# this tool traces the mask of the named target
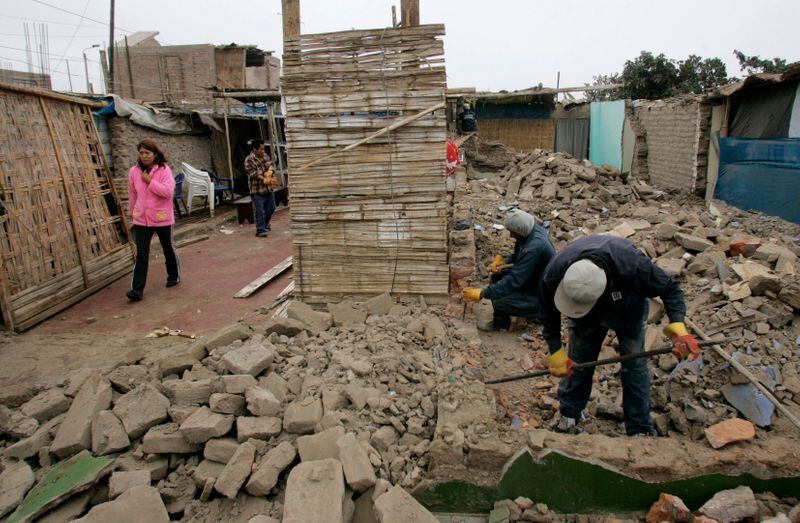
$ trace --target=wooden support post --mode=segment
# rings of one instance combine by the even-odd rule
[[[234,173],[232,167],[232,155],[230,141],[229,125],[228,121],[229,99],[225,97],[223,113],[224,111],[224,122],[226,142],[227,159],[227,163],[229,171],[229,177],[231,178],[231,182],[233,185],[234,177]],[[212,194],[210,197],[214,197]]]
[[[284,41],[288,38],[292,37],[299,36],[301,32],[300,27],[300,0],[282,0],[283,35]]]
[[[270,143],[275,145],[274,146],[273,166],[277,163],[282,183],[287,190],[288,188],[288,172],[285,167],[280,145],[280,134],[275,115],[274,107],[271,103],[267,106],[268,114],[268,120],[270,139]]]
[[[56,138],[52,123],[49,117],[44,99],[42,97],[38,97],[43,115],[47,125],[62,182],[64,186],[65,196],[67,206],[70,217],[70,221],[75,239],[78,254],[83,276],[85,288],[90,288],[85,256],[83,240],[78,227],[77,214],[74,206],[75,202],[70,183],[67,178],[61,156],[59,143]]]
[[[401,0],[401,27],[408,27],[420,25],[419,4],[419,0]]]
[[[104,81],[105,87],[105,93],[111,93],[111,82],[108,63],[107,58],[107,52],[102,48],[99,52],[100,56],[100,61],[103,74]]]
[[[392,18],[392,27],[397,27],[397,17],[396,6],[392,4],[391,8]]]
[[[800,430],[800,420],[786,407],[763,385],[758,380],[746,367],[736,360],[718,345],[712,345],[713,351],[725,360],[747,379],[785,416]],[[698,326],[691,319],[686,319],[685,322],[702,340],[710,340],[710,337]]]
[[[135,98],[134,78],[133,77],[130,57],[129,52],[129,48],[127,35],[124,36],[124,37],[127,67],[129,77],[130,93],[131,98]]]

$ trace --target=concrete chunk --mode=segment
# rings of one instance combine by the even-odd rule
[[[2,453],[2,457],[6,458],[27,459],[36,455],[42,447],[49,447],[52,441],[52,432],[61,422],[66,416],[62,414],[50,420],[36,429],[33,435],[20,440],[12,445],[6,447]]]
[[[239,324],[233,324],[219,330],[210,336],[205,343],[205,347],[209,352],[216,348],[226,346],[238,340],[245,340],[249,338],[251,334],[251,330],[246,326]]]
[[[275,416],[279,414],[281,409],[281,401],[276,398],[274,394],[268,390],[258,387],[250,387],[245,392],[245,397],[247,404],[247,410],[255,416]]]
[[[374,297],[364,302],[364,306],[370,314],[377,315],[386,315],[394,304],[391,294],[387,292]]]
[[[333,317],[333,324],[336,326],[350,326],[364,324],[366,320],[367,314],[360,310],[353,307],[349,302],[345,301],[338,304],[328,304],[328,309]]]
[[[243,394],[247,388],[253,387],[258,385],[258,381],[255,377],[248,374],[236,374],[232,375],[226,375],[221,377],[225,392],[229,394]]]
[[[246,486],[247,492],[254,496],[266,496],[277,483],[280,475],[295,459],[297,452],[290,442],[284,441],[268,451],[259,464],[257,469],[251,476]]]
[[[179,425],[176,423],[169,423],[153,427],[144,435],[142,447],[142,452],[153,454],[161,454],[174,453],[176,454],[197,452],[199,446],[186,440],[179,430]]]
[[[282,423],[280,418],[274,417],[247,417],[243,416],[236,419],[237,433],[237,438],[240,443],[252,438],[265,440],[280,433],[282,429]]]
[[[221,360],[229,372],[233,374],[248,374],[254,376],[258,376],[271,365],[275,355],[274,350],[269,342],[251,340],[250,342],[225,354]]]
[[[151,479],[149,470],[136,470],[134,471],[114,471],[111,475],[109,481],[109,499],[113,500],[125,492],[136,486],[150,486]]]
[[[310,306],[298,300],[292,300],[286,309],[287,317],[304,323],[309,327],[309,331],[313,334],[317,334],[330,328],[333,323],[332,315],[321,311],[316,311]]]
[[[345,433],[345,429],[340,426],[336,426],[315,434],[306,436],[302,436],[297,439],[297,445],[301,461],[311,461],[324,459],[328,458],[339,459],[339,449],[337,442]]]
[[[121,366],[113,370],[108,376],[108,378],[112,386],[123,394],[129,392],[138,386],[147,381],[148,375],[147,367],[144,365],[128,365]]]
[[[92,423],[91,431],[92,447],[92,453],[97,456],[102,456],[124,450],[130,446],[130,441],[122,423],[110,410],[99,411]]]
[[[413,521],[416,523],[439,523],[435,517],[400,486],[394,486],[375,501],[375,510],[381,523],[402,523]]]
[[[72,400],[66,396],[58,389],[50,389],[37,395],[21,406],[20,410],[25,415],[33,418],[42,423],[68,410]]]
[[[213,484],[225,468],[225,464],[205,459],[200,462],[193,472],[193,479],[198,487],[204,487],[207,481],[211,480]]]
[[[61,424],[50,448],[51,452],[61,458],[66,458],[80,451],[91,447],[91,425],[95,415],[99,412],[109,408],[112,396],[110,384],[104,379],[96,376],[86,380],[78,393],[75,397],[65,418]]]
[[[286,380],[284,380],[279,374],[272,372],[265,376],[258,379],[258,386],[271,392],[279,401],[283,402],[286,398],[287,393],[290,391]]]
[[[718,492],[713,497],[700,507],[699,512],[708,517],[721,522],[726,522],[739,521],[755,517],[758,512],[758,505],[753,492],[749,487],[741,486],[737,488]]]
[[[222,436],[230,431],[235,417],[228,415],[224,415],[213,412],[207,407],[204,406],[199,408],[180,425],[180,432],[186,440],[195,443],[203,443],[212,438]]]
[[[211,379],[204,379],[195,381],[187,380],[177,380],[165,381],[163,384],[164,390],[172,402],[177,405],[196,405],[208,403],[210,396],[214,391],[213,383]]]
[[[252,443],[246,442],[241,444],[229,461],[216,481],[214,487],[218,492],[231,499],[235,498],[241,487],[247,479],[250,474],[255,457],[256,448]]]
[[[136,486],[127,491],[115,500],[97,505],[91,509],[89,513],[82,518],[74,520],[73,523],[105,523],[114,522],[137,523],[169,523],[170,519],[165,506],[157,489],[147,486]]]
[[[312,433],[316,425],[323,416],[322,400],[309,396],[304,399],[292,402],[288,405],[284,414],[284,427],[287,432],[298,434],[303,434]]]
[[[718,449],[728,444],[736,442],[753,440],[755,437],[755,426],[749,421],[738,418],[733,418],[714,425],[705,429],[705,434],[710,444],[713,448]]]
[[[24,461],[20,461],[7,466],[0,475],[0,518],[15,509],[23,499],[25,495],[34,483],[34,474],[30,466]]]
[[[214,393],[210,396],[209,401],[210,409],[214,412],[222,414],[243,414],[244,412],[245,398],[238,394],[220,393]]]
[[[686,249],[695,252],[702,252],[714,245],[712,242],[704,238],[683,233],[678,232],[674,234],[674,240]]]
[[[325,460],[304,462],[294,467],[288,477],[284,503],[283,523],[305,523],[318,520],[324,513],[326,521],[337,522],[343,521],[343,503],[345,491],[343,473],[341,465],[338,461],[330,458]],[[412,518],[404,521],[414,521]]]
[[[376,477],[367,452],[356,439],[353,433],[349,433],[342,436],[337,440],[337,444],[339,451],[338,456],[343,468],[344,474],[348,485],[356,492],[363,492],[375,485]]]
[[[135,439],[143,435],[150,428],[164,421],[167,417],[167,411],[170,405],[169,400],[150,384],[143,384],[118,399],[114,405],[113,412],[121,421],[131,439]]]
[[[238,448],[240,443],[234,438],[215,438],[207,441],[204,448],[204,454],[205,459],[224,464],[228,462]]]

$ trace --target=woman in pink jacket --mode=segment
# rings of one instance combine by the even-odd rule
[[[131,230],[136,246],[136,258],[130,290],[126,294],[130,301],[142,301],[147,276],[149,257],[149,248],[153,233],[157,234],[164,254],[168,276],[166,286],[170,287],[180,283],[180,264],[173,242],[173,229],[174,221],[173,206],[174,180],[163,153],[156,142],[146,138],[138,144],[139,161],[129,170],[129,196],[130,212],[134,224]]]

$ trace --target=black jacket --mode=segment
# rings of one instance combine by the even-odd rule
[[[503,298],[515,292],[523,292],[531,294],[538,294],[539,282],[548,264],[556,254],[556,250],[550,241],[547,229],[537,224],[527,238],[516,241],[514,253],[507,261],[514,264],[513,268],[499,281],[483,289],[481,297],[495,300]]]
[[[605,270],[607,278],[606,289],[591,311],[582,318],[575,320],[579,325],[583,323],[596,324],[608,319],[617,324],[641,321],[646,297],[662,297],[670,322],[683,322],[686,311],[683,293],[676,280],[654,265],[648,257],[627,240],[607,235],[597,235],[583,238],[571,243],[552,259],[545,271],[540,287],[540,295],[545,316],[543,335],[552,354],[562,347],[560,332],[561,313],[555,306],[554,295],[568,267],[577,260],[591,259]]]

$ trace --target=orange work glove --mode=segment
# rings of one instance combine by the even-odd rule
[[[552,375],[558,377],[567,377],[572,375],[575,362],[569,358],[565,349],[562,348],[546,357],[545,361]]]
[[[673,354],[680,360],[687,358],[692,362],[701,355],[701,350],[696,339],[688,333],[683,322],[673,322],[666,326],[663,333],[669,337],[673,344]]]
[[[489,266],[491,273],[494,274],[501,272],[499,266],[505,264],[505,259],[501,254],[497,254],[492,262]]]
[[[480,301],[482,292],[481,289],[477,288],[467,287],[462,292],[462,299],[465,303],[468,302],[476,302]]]

